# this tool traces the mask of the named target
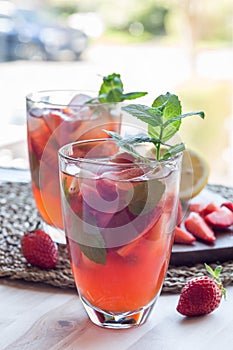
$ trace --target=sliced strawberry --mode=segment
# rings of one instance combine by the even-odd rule
[[[76,194],[70,194],[69,197],[70,207],[74,212],[75,213],[81,217],[82,217],[82,197],[80,193],[79,194],[75,193]]]
[[[177,221],[177,226],[180,226],[181,223],[183,218],[183,214],[181,201],[179,199],[178,206]]]
[[[120,152],[122,153],[118,153],[111,158],[110,161],[116,163],[133,163],[135,160],[135,158],[130,154],[126,152]]]
[[[202,203],[191,203],[189,206],[189,211],[192,212],[200,213],[204,208],[206,206]]]
[[[185,222],[185,228],[196,237],[209,243],[213,243],[214,242],[216,238],[214,232],[207,224],[203,218],[197,213],[191,212]]]
[[[44,121],[45,119],[46,124],[50,130],[53,137],[58,146],[57,148],[59,148],[65,144],[75,140],[76,139],[70,138],[70,136],[75,129],[77,128],[76,121],[75,122],[61,110],[51,110],[49,113],[44,116]],[[80,124],[80,121],[78,121],[78,124]]]
[[[190,233],[184,230],[177,226],[176,227],[174,233],[174,243],[187,244],[191,244],[196,241],[196,238]]]
[[[225,202],[221,204],[221,207],[225,207],[229,209],[229,210],[233,212],[233,203],[231,202]]]
[[[100,128],[99,126],[94,128],[89,128],[88,131],[83,132],[81,136],[78,138],[81,140],[91,139],[95,139],[106,138],[106,134],[102,129],[102,125]],[[109,131],[109,127],[104,127],[107,128]]]
[[[123,170],[119,172],[110,172],[106,173],[106,177],[107,177],[112,180],[122,180],[133,179],[141,176],[145,173],[144,172],[141,168],[138,167],[138,168],[133,167],[135,168],[127,169]]]
[[[31,144],[33,150],[36,154],[39,159],[41,159],[44,149],[51,135],[51,133],[48,127],[42,118],[41,120],[37,120],[37,128],[29,132],[29,144]]]
[[[108,217],[107,221],[109,221],[113,215],[118,211],[124,208],[125,204],[124,198],[119,197],[118,200],[115,200],[117,196],[116,189],[114,184],[110,184],[110,181],[106,181],[104,185],[102,182],[102,188],[99,181],[93,182],[93,181],[89,183],[86,181],[81,183],[80,188],[81,193],[83,201],[83,206],[85,206],[92,211],[95,211],[95,214],[99,221],[99,216],[100,217],[103,216],[103,220],[105,220],[105,217]],[[110,193],[111,190],[115,192]],[[104,191],[104,187],[105,185],[105,194]],[[100,221],[102,221],[101,217]],[[104,192],[104,197],[103,195]]]
[[[111,201],[115,200],[118,196],[116,189],[116,186],[114,182],[110,180],[106,179],[100,179],[96,181],[96,188],[98,192],[100,195],[100,197],[107,201]]]
[[[233,212],[232,212],[228,209],[224,207],[223,207],[219,209],[218,210],[211,213],[206,216],[205,217],[205,221],[215,229],[224,229],[230,227],[232,224],[233,226]]]
[[[140,242],[140,239],[136,239],[135,241],[130,242],[130,243],[123,246],[117,249],[117,254],[121,256],[122,257],[124,257],[130,254],[131,254],[131,253],[134,249]]]
[[[200,215],[204,217],[209,214],[219,209],[219,207],[218,207],[213,203],[209,203],[208,205],[203,208],[200,212]]]

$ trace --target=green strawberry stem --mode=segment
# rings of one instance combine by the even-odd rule
[[[204,265],[207,271],[218,285],[221,291],[222,297],[223,295],[225,299],[226,297],[226,290],[223,286],[220,277],[220,275],[222,271],[222,266],[218,265],[215,269],[214,271],[209,265],[205,263]]]

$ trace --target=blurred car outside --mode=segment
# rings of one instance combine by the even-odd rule
[[[20,8],[9,1],[0,1],[0,61],[9,61],[21,59],[28,60],[39,60],[68,61],[79,59],[86,48],[88,43],[88,37],[82,30],[71,28],[65,24],[58,23],[57,19],[53,17],[51,13],[41,11],[36,9]]]

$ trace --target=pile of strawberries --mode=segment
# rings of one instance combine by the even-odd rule
[[[175,229],[174,243],[185,244],[193,244],[197,239],[209,244],[213,243],[216,239],[215,231],[220,230],[229,229],[233,224],[233,203],[229,202],[225,202],[218,206],[212,203],[205,205],[199,203],[191,204],[189,206],[189,213],[187,217],[182,221],[183,216],[181,202],[179,205],[177,225]]]

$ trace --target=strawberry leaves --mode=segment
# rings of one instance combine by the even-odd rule
[[[226,290],[223,286],[220,277],[220,275],[222,271],[222,266],[220,265],[216,266],[215,270],[212,269],[209,265],[205,263],[204,265],[206,269],[206,270],[210,275],[213,279],[218,285],[221,291],[222,296],[226,297]]]

